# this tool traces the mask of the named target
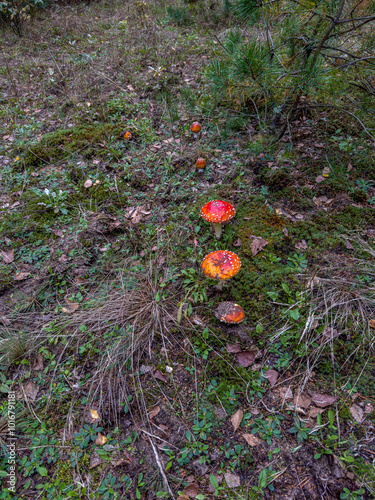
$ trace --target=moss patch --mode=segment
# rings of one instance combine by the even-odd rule
[[[94,155],[106,155],[107,151],[105,143],[112,137],[121,138],[122,127],[107,123],[105,124],[79,126],[69,129],[58,130],[44,135],[39,143],[27,146],[19,153],[24,154],[24,165],[27,167],[35,167],[43,165],[50,162],[67,158],[77,153],[86,158],[90,158]]]

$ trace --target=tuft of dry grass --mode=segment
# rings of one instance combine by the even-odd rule
[[[34,344],[32,335],[28,331],[22,330],[17,330],[6,327],[0,327],[0,364],[10,366],[16,362],[24,358],[33,350]]]
[[[124,273],[113,283],[108,284],[108,294],[99,298],[87,309],[77,311],[67,320],[60,320],[54,324],[54,330],[60,338],[62,333],[67,341],[64,350],[60,355],[60,359],[73,349],[78,353],[83,346],[89,354],[83,362],[83,367],[92,373],[88,384],[89,402],[93,403],[106,413],[109,419],[116,419],[122,403],[126,400],[132,387],[133,374],[139,370],[140,361],[146,356],[151,357],[155,336],[158,336],[158,342],[162,342],[164,347],[170,342],[168,336],[174,327],[180,326],[172,312],[177,307],[175,294],[172,289],[163,294],[164,288],[160,287],[160,276],[155,264],[151,261],[145,273]]]
[[[353,347],[344,365],[348,363],[357,353],[361,352],[364,367],[373,354],[375,343],[375,330],[370,327],[369,320],[375,318],[375,266],[373,260],[361,258],[352,258],[343,260],[340,266],[331,266],[321,269],[307,279],[306,301],[309,305],[309,310],[304,327],[300,335],[299,343],[304,345],[305,350],[308,354],[308,371],[305,378],[307,382],[309,374],[319,362],[323,351],[327,346],[331,346],[331,355],[334,360],[333,345],[337,339],[345,338],[346,342],[351,342]],[[358,235],[351,235],[350,240],[360,252],[375,257],[375,249]],[[318,325],[325,325],[324,330],[318,329]]]

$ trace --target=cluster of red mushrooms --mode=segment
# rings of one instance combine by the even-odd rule
[[[198,173],[203,173],[204,170],[206,165],[206,162],[204,158],[198,158],[196,162],[196,168]],[[199,133],[201,129],[201,126],[199,122],[193,122],[193,123],[190,128],[192,132],[195,139],[197,139]]]
[[[203,260],[202,264],[202,268],[205,275],[218,281],[216,288],[222,291],[224,282],[236,275],[239,271],[241,266],[241,262],[238,256],[233,252],[225,250],[219,250],[208,254]],[[230,203],[220,200],[214,200],[205,204],[201,210],[201,215],[204,220],[213,224],[215,235],[218,240],[221,237],[223,224],[229,222],[235,215],[235,209]],[[242,322],[245,316],[244,312],[241,306],[233,302],[221,302],[214,313],[217,319],[228,324],[236,324]],[[190,128],[194,135],[196,139],[201,129],[199,122],[194,122]],[[205,167],[205,159],[199,158],[196,163],[197,171],[203,171]]]

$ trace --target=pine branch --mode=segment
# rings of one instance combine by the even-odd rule
[[[314,67],[318,57],[325,43],[336,26],[342,14],[342,13],[345,3],[346,0],[341,0],[336,16],[333,21],[332,21],[330,26],[321,40],[315,52],[311,67],[312,68]]]

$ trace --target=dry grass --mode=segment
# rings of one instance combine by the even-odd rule
[[[163,289],[159,285],[160,276],[155,264],[150,262],[148,269],[144,274],[130,273],[122,274],[115,283],[107,284],[108,295],[102,296],[87,309],[75,312],[69,320],[60,320],[54,324],[54,331],[66,338],[66,344],[59,361],[74,350],[77,354],[84,347],[86,359],[82,361],[81,369],[92,373],[87,386],[90,402],[95,404],[111,418],[116,418],[133,385],[132,381],[134,373],[138,371],[141,359],[152,356],[152,348],[156,335],[165,348],[169,342],[168,336],[173,328],[179,326],[172,312],[176,306],[177,300],[173,292],[169,291],[163,299]]]
[[[27,330],[18,330],[6,327],[0,327],[0,364],[10,366],[16,362],[26,357],[34,348],[33,336]]]
[[[308,356],[308,367],[305,379],[307,380],[311,372],[320,361],[323,351],[329,346],[331,353],[332,361],[334,361],[334,344],[338,338],[354,345],[342,369],[356,354],[361,353],[364,367],[373,354],[375,343],[375,330],[370,327],[369,320],[375,318],[375,266],[371,259],[357,258],[345,259],[340,266],[321,269],[314,275],[309,277],[307,283],[308,287],[306,300],[309,305],[309,312],[298,343],[303,344]],[[375,249],[358,235],[351,235],[350,241],[360,251],[375,257]],[[321,324],[325,326],[324,330],[318,329]]]

